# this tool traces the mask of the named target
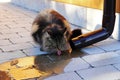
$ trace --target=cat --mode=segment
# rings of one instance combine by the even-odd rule
[[[70,39],[72,34],[71,30],[70,25],[66,19],[60,14],[56,11],[52,9],[48,9],[41,11],[38,15],[33,22],[32,27],[32,36],[35,42],[36,42],[41,46],[40,50],[42,51],[46,51],[50,53],[58,53],[56,54],[61,55],[62,53],[62,51],[67,51],[67,53],[71,53],[72,51],[72,49],[69,42]]]

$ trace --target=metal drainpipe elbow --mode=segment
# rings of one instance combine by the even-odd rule
[[[104,6],[103,13],[102,28],[98,30],[96,30],[92,32],[84,34],[81,35],[77,37],[72,39],[71,41],[74,45],[76,47],[80,48],[85,47],[98,42],[108,38],[110,36],[111,36],[112,33],[114,28],[115,20],[115,12],[116,8],[115,10],[116,4],[116,0],[104,0]]]

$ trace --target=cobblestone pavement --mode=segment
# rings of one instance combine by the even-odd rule
[[[51,76],[43,80],[119,80],[120,78],[120,42],[116,40],[110,38],[105,40],[90,46],[82,49],[80,51],[85,54],[89,54],[84,56],[81,57],[81,56],[74,58],[70,59],[70,61],[64,68],[62,73],[58,75],[54,74],[54,76]],[[44,52],[39,51],[39,46],[35,44],[31,37],[30,33],[31,31],[31,25],[36,15],[37,14],[33,12],[10,4],[0,4],[0,64],[14,59],[24,57],[33,56],[41,54],[42,54],[46,53]],[[28,79],[31,80],[37,80],[37,78],[33,78],[35,79]],[[2,69],[1,67],[0,70]]]

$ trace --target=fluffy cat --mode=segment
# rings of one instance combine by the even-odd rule
[[[69,24],[65,18],[60,14],[54,10],[50,9],[46,9],[48,10],[41,11],[35,19],[32,25],[32,34],[33,38],[35,41],[35,42],[39,43],[40,47],[41,45],[41,50],[44,51],[46,51],[51,53],[55,52],[54,53],[56,52],[59,55],[61,55],[62,51],[68,51],[66,52],[71,53],[72,49],[69,42],[70,39],[72,34]]]

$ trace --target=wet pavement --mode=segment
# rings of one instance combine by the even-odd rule
[[[66,54],[68,53],[63,54],[60,56],[59,56],[56,54],[46,54],[34,56],[21,58],[15,59],[8,62],[4,63],[0,65],[0,69],[1,71],[5,71],[6,72],[7,70],[7,74],[6,75],[2,75],[2,77],[6,77],[5,76],[9,78],[9,77],[16,80],[27,80],[32,79],[32,78],[41,80],[49,76],[56,75],[57,75],[64,72],[64,68],[70,63],[72,58],[80,57],[81,56],[86,55],[82,53],[77,51],[73,51],[71,55]],[[0,75],[2,74],[4,73],[0,73]],[[9,80],[8,78],[7,80]],[[8,75],[9,74],[11,75]],[[9,76],[6,76],[7,75]]]

